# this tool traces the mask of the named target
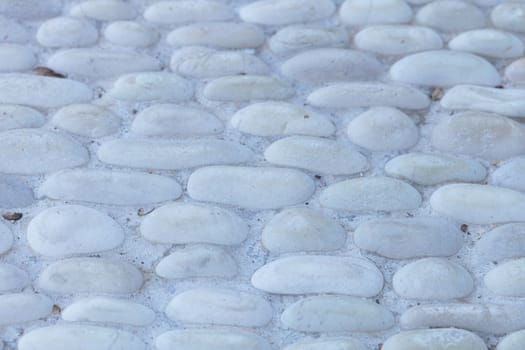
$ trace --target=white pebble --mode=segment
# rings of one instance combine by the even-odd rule
[[[0,222],[0,254],[3,254],[9,250],[13,244],[13,236],[9,228],[4,224]]]
[[[405,23],[409,22],[412,18],[413,13],[409,5],[403,0],[347,0],[340,6],[340,16],[343,23],[353,26],[364,26],[374,24],[382,24]]]
[[[493,185],[504,187],[520,191],[525,191],[525,158],[517,158],[503,164],[499,167],[492,173],[491,178],[489,183]]]
[[[91,104],[72,104],[61,108],[55,113],[51,119],[51,123],[56,126],[71,133],[91,138],[98,138],[110,135],[115,133],[119,130],[121,123],[119,117],[111,111],[103,107]]]
[[[14,294],[6,294],[0,295],[0,326],[9,326],[34,321],[45,318],[51,314],[53,303],[50,298],[42,294],[26,293],[18,293]]]
[[[498,345],[496,350],[511,350],[518,349],[525,341],[525,329],[520,331],[509,334],[502,339],[500,341]]]
[[[483,340],[475,334],[464,330],[451,328],[444,329],[420,330],[401,332],[389,338],[383,345],[382,350],[450,350],[454,349],[461,350],[488,350]]]
[[[169,331],[161,334],[155,339],[155,345],[158,350],[189,349],[202,350],[213,348],[215,350],[269,350],[273,349],[267,341],[254,333],[238,329],[212,329],[214,328],[200,329],[191,328],[182,330],[181,329]]]
[[[481,10],[472,4],[463,1],[453,0],[444,0],[442,1],[434,1],[423,7],[417,13],[415,19],[418,24],[425,26],[431,27],[444,32],[459,32],[485,27],[485,16]]]
[[[3,42],[14,43],[18,43],[22,44],[27,42],[30,37],[28,29],[23,25],[19,22],[11,18],[0,15],[0,37]]]
[[[61,0],[46,0],[45,2],[40,0],[26,0],[22,1],[16,0],[0,0],[0,14],[1,14],[9,18],[13,18],[30,20],[35,19],[48,18],[56,15],[60,13],[63,5]]]
[[[39,44],[46,47],[79,47],[90,46],[96,43],[98,39],[98,32],[95,26],[85,20],[67,17],[57,17],[43,22],[39,27],[36,36],[36,38]]]
[[[0,73],[6,72],[25,71],[29,70],[35,65],[36,61],[36,57],[31,48],[17,44],[6,44],[0,43]]]
[[[474,246],[472,253],[472,261],[476,264],[483,264],[491,262],[499,262],[508,259],[525,257],[525,223],[510,223],[495,228],[489,231],[484,233]]]
[[[135,21],[116,21],[109,24],[104,31],[104,37],[110,42],[117,45],[135,47],[146,47],[152,45],[159,39],[159,35],[155,30]]]
[[[480,30],[475,30],[464,32],[453,38],[449,43],[449,48],[453,50],[465,51],[489,57],[500,58],[509,58],[522,56],[524,52],[524,45],[520,38],[510,33],[492,29],[478,29]]]
[[[159,1],[147,7],[144,13],[144,17],[147,21],[159,24],[175,24],[205,21],[221,21],[230,19],[235,15],[230,7],[218,1],[198,0],[181,0],[179,1]]]
[[[523,284],[523,280],[525,280],[525,258],[515,259],[499,265],[490,270],[484,277],[484,282],[488,289],[498,296],[521,297],[525,296],[525,287]]]
[[[509,80],[511,82],[520,85],[524,85],[525,81],[525,59],[521,58],[513,62],[505,68],[505,78]]]
[[[349,35],[345,29],[341,27],[337,27],[295,25],[288,26],[278,31],[268,39],[268,45],[271,51],[280,54],[307,49],[323,47],[342,47],[348,44],[349,40]]]
[[[4,131],[13,129],[30,128],[38,128],[42,126],[45,122],[45,118],[43,114],[35,109],[23,106],[18,105],[2,104],[0,107],[0,131]]]
[[[0,292],[4,293],[7,292],[20,291],[29,285],[31,281],[29,276],[27,272],[14,265],[9,264],[5,263],[0,263]]]
[[[366,348],[359,340],[351,338],[343,337],[321,337],[319,338],[306,338],[285,347],[283,350],[366,350]]]
[[[146,73],[133,73],[120,76],[115,82],[112,88],[108,91],[108,95],[119,100],[130,101],[146,101],[157,100],[175,102],[184,101],[190,99],[193,95],[193,88],[191,83],[175,74],[163,72],[148,72]]]
[[[210,100],[219,101],[241,102],[243,101],[272,99],[279,100],[286,99],[294,95],[294,89],[290,86],[270,76],[249,75],[243,76],[227,76],[215,79],[206,84],[203,93],[204,97]]]
[[[502,29],[517,32],[525,32],[525,3],[517,1],[508,1],[495,7],[492,11],[490,15],[491,20],[494,26]]]
[[[251,3],[240,8],[239,15],[242,20],[248,22],[266,25],[282,25],[320,20],[329,17],[334,13],[336,8],[332,0],[259,0]]]
[[[127,2],[116,0],[106,1],[108,0],[89,0],[80,3],[72,7],[70,11],[70,15],[77,17],[86,17],[102,21],[110,21],[132,19],[136,17],[137,13],[133,6]]]

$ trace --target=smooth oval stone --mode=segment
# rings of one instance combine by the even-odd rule
[[[325,116],[319,113],[285,102],[268,101],[252,104],[237,111],[230,120],[231,125],[242,132],[259,136],[268,136],[298,134],[316,136],[329,136],[333,134],[335,130],[333,123]]]
[[[262,232],[261,241],[264,247],[273,253],[301,252],[302,251],[327,251],[339,249],[344,245],[346,238],[345,232],[341,226],[336,221],[325,215],[322,212],[306,208],[293,208],[286,209],[277,214],[267,223]]]
[[[43,294],[25,293],[18,293],[14,294],[6,294],[0,295],[0,326],[10,326],[16,324],[25,323],[45,318],[51,314],[53,305],[52,300]]]
[[[298,25],[293,25],[281,29],[268,39],[268,45],[271,51],[280,54],[312,48],[329,47],[342,47],[348,44],[349,38],[347,31],[341,27],[312,26]]]
[[[474,246],[472,253],[473,262],[476,264],[481,264],[491,262],[498,262],[507,259],[525,257],[525,223],[512,223],[497,227],[483,234]]]
[[[62,318],[67,321],[92,322],[130,325],[135,326],[146,326],[152,323],[155,318],[155,313],[149,308],[145,306],[128,300],[105,297],[92,297],[76,301],[65,308],[61,313]]]
[[[50,108],[58,107],[69,104],[87,101],[92,98],[92,90],[86,85],[77,81],[66,79],[60,79],[33,75],[19,74],[0,74],[0,103],[28,105],[33,107]]]
[[[281,321],[285,327],[291,329],[303,332],[374,332],[386,330],[392,327],[395,323],[393,314],[382,306],[370,301],[349,296],[331,295],[326,296],[315,296],[299,300],[286,308],[281,316]]]
[[[121,76],[116,80],[112,88],[108,91],[108,95],[119,100],[132,101],[168,100],[174,102],[188,100],[193,96],[193,88],[191,83],[184,79],[174,74],[162,72],[150,72],[146,73],[134,73]]]
[[[27,28],[23,25],[14,19],[3,16],[0,13],[0,37],[3,42],[14,43],[25,43],[29,40],[30,36]]]
[[[525,330],[515,332],[508,335],[501,339],[496,349],[497,350],[509,350],[518,349],[525,341]]]
[[[89,0],[79,3],[71,8],[70,13],[72,16],[81,17],[86,17],[101,21],[110,21],[132,19],[136,17],[137,13],[134,7],[130,3],[117,0],[106,1],[108,0]]]
[[[98,150],[97,155],[102,162],[127,167],[171,170],[191,168],[205,165],[226,164],[237,164],[247,162],[253,158],[253,152],[248,148],[238,143],[227,141],[211,139],[212,140],[180,141],[156,140],[127,138],[125,139],[115,139],[107,142],[101,145]]]
[[[155,210],[143,219],[140,227],[140,231],[145,238],[153,242],[177,244],[204,243],[223,245],[238,245],[246,239],[248,232],[248,227],[244,220],[232,212],[221,208],[198,204],[188,203],[172,203],[161,207]]]
[[[495,27],[511,31],[518,32],[525,32],[525,3],[517,1],[518,2],[509,2],[511,1],[501,4],[500,4],[493,9],[490,15],[491,20]]]
[[[7,226],[0,222],[0,254],[2,254],[6,252],[12,247],[13,243],[13,236],[10,230]]]
[[[143,277],[141,272],[134,266],[128,263],[122,261],[110,260],[102,258],[71,258],[54,262],[42,271],[38,279],[38,287],[49,292],[61,294],[95,293],[114,294],[125,294],[132,293],[140,289],[143,283]]]
[[[342,108],[381,106],[395,107],[405,109],[422,109],[430,106],[430,100],[427,95],[412,87],[403,85],[390,85],[379,83],[339,83],[320,88],[311,93],[307,98],[308,103],[319,107]]]
[[[453,38],[449,43],[449,48],[454,50],[471,52],[477,54],[490,57],[501,58],[509,58],[522,56],[524,52],[524,46],[522,41],[516,36],[510,33],[492,29],[481,29],[464,32]]]
[[[216,116],[204,110],[190,107],[181,106],[173,104],[158,104],[146,108],[135,117],[131,126],[131,132],[135,134],[146,136],[164,137],[183,136],[195,136],[215,134],[223,130],[223,124]]]
[[[155,345],[158,350],[186,349],[203,350],[212,348],[215,350],[271,350],[272,348],[266,340],[251,332],[237,329],[192,329],[176,330],[170,331],[160,334],[155,340]]]
[[[100,106],[91,104],[72,104],[61,108],[52,117],[51,123],[60,128],[74,134],[92,138],[98,138],[110,135],[116,133],[119,129],[121,125],[120,118],[110,110]]]
[[[201,288],[197,289],[192,289],[177,295],[172,299],[166,308],[166,313],[169,318],[173,320],[185,323],[201,323],[219,325],[228,325],[246,327],[261,327],[267,324],[271,321],[273,311],[270,303],[261,297],[256,295],[227,289],[211,288]]]
[[[61,205],[44,210],[31,220],[27,229],[27,237],[30,247],[36,252],[45,256],[57,257],[80,254],[89,254],[109,250],[120,246],[123,242],[125,237],[124,232],[120,225],[107,215],[94,209],[77,205]]]
[[[409,5],[403,0],[347,0],[340,6],[340,16],[343,23],[354,26],[363,26],[375,24],[408,23],[412,18],[412,11]]]
[[[478,161],[444,154],[424,153],[408,153],[394,158],[387,162],[385,166],[385,171],[389,176],[398,177],[422,185],[434,185],[449,181],[474,182],[481,182],[487,175],[487,171],[483,165]]]
[[[54,171],[65,168],[75,167],[86,163],[89,158],[88,152],[81,144],[69,137],[64,135],[39,129],[19,129],[0,132],[0,143],[4,151],[0,155],[0,172],[5,173],[20,174],[27,175],[45,173]]]
[[[4,293],[12,291],[20,291],[29,285],[31,281],[27,272],[14,265],[9,264],[5,263],[0,263],[0,292]]]
[[[475,334],[464,330],[451,328],[445,329],[419,330],[401,332],[387,339],[382,348],[384,350],[471,350],[488,350],[483,340]]]
[[[416,209],[420,206],[422,200],[421,196],[417,190],[405,182],[391,178],[378,176],[376,177],[368,177],[356,178],[340,182],[330,185],[322,191],[319,200],[322,206],[334,209],[365,212],[370,211],[400,211]]]
[[[458,32],[485,27],[485,16],[481,10],[475,6],[464,1],[452,0],[444,0],[442,1],[434,1],[423,7],[417,13],[415,19],[418,24],[434,28],[441,31],[448,32]]]
[[[525,191],[525,158],[517,158],[505,163],[496,169],[491,175],[490,184],[494,185],[508,188],[520,191]]]
[[[442,49],[443,42],[439,34],[432,29],[420,26],[404,25],[377,25],[367,27],[357,33],[354,37],[354,43],[358,49],[372,52],[383,55],[402,55],[421,51]]]
[[[332,293],[347,294],[356,296],[369,297],[377,295],[383,289],[383,276],[376,266],[369,261],[361,258],[314,255],[304,255],[302,256],[291,256],[278,259],[264,265],[253,274],[251,280],[253,286],[266,292],[277,294],[299,294]]]
[[[240,8],[239,15],[242,20],[248,22],[266,25],[282,25],[320,20],[329,17],[334,13],[336,8],[332,0],[260,0],[251,3]]]
[[[484,277],[484,284],[494,293],[501,296],[521,297],[525,296],[525,287],[523,283],[525,279],[525,259],[521,259],[511,260],[503,264],[498,265],[489,271]]]
[[[47,178],[40,188],[41,194],[53,199],[72,200],[115,205],[131,205],[161,202],[178,198],[182,192],[180,185],[174,180],[168,177],[144,173],[130,172],[119,172],[112,170],[83,169],[63,171],[56,173]]]
[[[157,60],[152,57],[137,53],[126,51],[89,48],[90,49],[71,49],[59,51],[50,56],[47,62],[48,67],[58,72],[62,73],[95,78],[102,78],[118,76],[127,73],[143,71],[156,71],[160,70],[160,66]]]
[[[109,24],[104,31],[104,37],[110,42],[117,45],[135,47],[144,47],[149,46],[157,42],[159,37],[158,33],[152,29],[138,22],[132,21],[117,21]]]
[[[21,71],[25,71],[31,69],[36,62],[36,58],[34,52],[29,47],[16,44],[4,44],[0,43],[0,73],[7,72]]]
[[[391,151],[407,149],[415,145],[419,139],[419,135],[418,128],[412,119],[404,113],[394,108],[388,107],[374,107],[354,118],[348,125],[347,133],[350,140],[355,144],[372,151]]]
[[[503,223],[515,221],[525,221],[525,196],[523,193],[508,189],[489,185],[465,184],[452,184],[441,187],[432,194],[430,201],[433,210],[444,215],[463,221],[476,224],[488,224]]]
[[[211,166],[198,169],[190,175],[187,186],[189,196],[195,200],[212,202],[244,207],[250,209],[273,209],[302,203],[311,197],[315,189],[315,184],[311,178],[298,170],[282,168],[266,167]]]
[[[522,58],[515,61],[509,65],[505,68],[505,78],[509,80],[511,82],[519,84],[523,84],[525,81],[525,59],[523,58]]]
[[[469,53],[444,50],[422,52],[407,56],[396,62],[390,69],[390,77],[395,81],[406,83],[428,86],[451,86],[459,84],[469,84],[495,86],[501,81],[499,74],[492,64],[480,57]]]
[[[46,350],[50,349],[59,350],[68,350],[73,348],[85,350],[92,349],[110,349],[145,350],[146,346],[137,336],[125,331],[114,329],[88,325],[79,324],[77,325],[57,325],[39,328],[34,329],[21,337],[18,343],[18,350]]]
[[[0,131],[4,131],[13,129],[30,128],[38,128],[42,126],[45,122],[45,118],[43,114],[36,110],[32,108],[16,105],[4,104],[0,106]]]
[[[0,178],[0,208],[8,209],[15,208],[21,208],[29,206],[33,203],[33,193],[30,187],[29,187],[24,183],[20,181],[15,177],[2,175]],[[2,252],[2,245],[0,242],[0,255]],[[1,237],[0,241],[2,241]]]
[[[264,43],[265,39],[264,33],[257,27],[253,25],[244,23],[222,22],[210,22],[208,23],[197,23],[180,27],[169,33],[166,40],[168,44],[176,46],[188,46],[195,45],[212,46],[220,48],[236,49],[255,48],[260,46]]]
[[[317,339],[305,339],[287,346],[282,350],[366,350],[366,348],[361,342],[356,339],[339,337],[335,338],[329,337],[321,337]]]
[[[420,328],[455,327],[482,333],[494,334],[499,335],[522,329],[525,327],[525,307],[521,304],[477,304],[455,303],[453,304],[438,304],[424,305],[413,307],[404,312],[400,319],[400,323],[401,327],[407,329]]]
[[[285,61],[281,66],[281,72],[284,76],[294,80],[310,83],[315,83],[335,81],[362,80],[372,80],[377,77],[383,71],[382,66],[378,60],[372,55],[358,51],[352,50],[333,48],[324,48],[305,51]],[[330,62],[330,64],[325,63]]]
[[[270,70],[264,62],[254,55],[236,51],[218,51],[210,48],[202,47],[187,47],[176,51],[171,57],[170,66],[173,71],[184,76],[200,78],[205,78],[235,75],[243,75],[247,74],[254,75],[258,75],[268,74]]]
[[[425,258],[413,262],[406,265],[397,271],[393,277],[393,287],[395,292],[403,298],[431,300],[435,299],[442,300],[461,298],[465,297],[471,294],[474,288],[474,280],[468,271],[460,265],[444,258]]]
[[[385,257],[393,259],[409,259],[418,257],[439,256],[449,256],[453,255],[459,251],[463,244],[463,235],[458,226],[447,220],[441,218],[427,217],[419,217],[417,218],[383,219],[377,219],[365,222],[359,225],[355,231],[354,236],[354,243],[360,248]]]
[[[206,84],[203,93],[204,97],[210,100],[219,101],[241,102],[243,101],[272,99],[279,100],[286,99],[294,95],[294,90],[288,85],[270,76],[249,75],[243,76],[227,76],[215,79]]]
[[[198,0],[182,0],[180,1],[159,1],[147,7],[144,13],[144,17],[147,21],[160,24],[174,24],[204,21],[219,21],[231,19],[235,14],[230,7],[218,1]]]
[[[237,274],[238,270],[237,264],[230,254],[227,253],[224,249],[212,246],[187,246],[187,247],[179,249],[161,260],[155,269],[156,274],[164,278],[171,279],[199,278],[203,277],[226,278],[232,278]]]
[[[347,145],[331,140],[306,136],[293,136],[281,139],[273,143],[265,150],[264,155],[265,159],[272,164],[292,167],[296,167],[324,174],[338,175],[359,173],[368,169],[368,161],[366,157],[357,151]]]
[[[6,17],[22,19],[32,19],[47,18],[56,15],[60,13],[63,5],[61,0],[50,0],[45,2],[38,0],[26,0],[22,1],[14,0],[0,0],[0,14],[6,15]]]
[[[482,112],[466,112],[443,118],[434,128],[432,136],[432,143],[433,147],[440,151],[475,156],[490,160],[497,160],[525,154],[525,145],[522,141],[525,134],[525,129],[522,124],[508,118],[499,115]]]
[[[95,44],[98,38],[98,32],[95,26],[87,21],[75,18],[63,17],[57,17],[43,22],[39,27],[36,36],[36,38],[39,44],[46,47],[78,47],[89,46]]]

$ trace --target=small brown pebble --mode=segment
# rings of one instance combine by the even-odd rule
[[[441,99],[443,96],[443,91],[441,88],[437,87],[433,89],[430,95],[430,96],[433,101],[437,101]]]
[[[460,227],[461,231],[465,233],[468,231],[468,225],[466,224],[462,224]]]
[[[311,117],[308,115],[304,115],[304,119],[308,119]]]
[[[62,74],[56,72],[49,68],[40,66],[39,67],[35,67],[32,71],[34,74],[44,76],[60,78],[66,78],[66,76]]]
[[[505,87],[501,84],[497,85],[494,87],[498,89],[502,89]]]
[[[499,166],[500,162],[499,160],[491,160],[490,163],[491,165],[496,167]]]
[[[137,215],[139,216],[143,216],[147,215],[152,212],[153,212],[154,209],[152,209],[148,211],[144,211],[144,209],[143,208],[139,208],[137,211]]]
[[[2,216],[5,220],[16,221],[20,220],[23,216],[23,214],[18,212],[6,212],[2,214]]]
[[[323,177],[320,175],[315,175],[314,177],[317,179],[321,179]]]
[[[52,313],[55,314],[60,314],[61,312],[61,308],[57,305],[55,305],[57,304],[53,305],[52,309]]]

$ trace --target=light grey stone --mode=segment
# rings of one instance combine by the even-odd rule
[[[294,95],[294,89],[289,85],[271,76],[251,75],[243,76],[228,76],[217,78],[207,83],[203,91],[204,98],[215,101],[234,102],[239,102],[255,100],[281,100],[286,99]]]
[[[4,104],[0,106],[0,131],[4,131],[13,129],[30,128],[36,128],[40,127],[45,123],[45,119],[44,115],[35,109],[18,105]]]
[[[282,25],[320,20],[329,17],[334,13],[336,8],[332,0],[259,0],[251,3],[240,8],[239,15],[242,20],[248,22],[266,25]]]
[[[215,350],[271,350],[272,346],[263,338],[254,333],[238,329],[200,329],[190,328],[192,329],[174,330],[160,334],[155,340],[155,344],[158,350],[186,349],[191,350],[201,350],[213,348]]]
[[[27,185],[13,176],[5,176],[0,176],[0,208],[8,209],[13,208],[21,208],[26,207],[32,204],[34,200],[33,197],[33,192],[31,188]],[[2,251],[1,247],[0,251]]]
[[[99,106],[91,104],[71,104],[60,109],[53,115],[51,123],[62,129],[77,135],[93,138],[98,138],[110,135],[116,133],[119,129],[121,125],[120,118],[109,109]]]
[[[389,338],[383,345],[382,350],[470,350],[488,350],[483,340],[475,334],[464,330],[451,328],[444,329],[418,330],[401,332]]]
[[[90,22],[80,19],[68,17],[56,17],[43,22],[39,27],[36,36],[36,38],[40,45],[47,47],[82,47],[94,45],[98,39],[98,31]]]

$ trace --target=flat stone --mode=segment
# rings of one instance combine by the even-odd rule
[[[437,2],[432,2],[420,9],[417,13],[415,19],[418,24],[434,28],[440,31],[447,32],[459,32],[485,27],[485,15],[479,8],[467,2],[455,0],[444,0]]]
[[[480,157],[489,160],[500,160],[523,154],[525,154],[525,145],[522,141],[525,134],[525,129],[523,125],[509,118],[494,114],[482,112],[473,112],[469,111],[445,117],[434,127],[432,137],[432,146],[439,151]]]
[[[524,46],[522,41],[516,35],[498,30],[492,29],[478,29],[480,30],[475,30],[464,32],[453,38],[449,43],[449,48],[454,50],[465,51],[489,57],[500,58],[509,58],[522,56],[524,52]]]
[[[270,73],[269,67],[261,60],[257,56],[237,51],[220,51],[205,47],[188,47],[179,49],[172,55],[170,63],[171,70],[184,76],[199,78],[207,78],[236,75],[262,75]]]
[[[283,28],[279,30],[272,36],[268,39],[268,45],[271,51],[280,54],[314,48],[327,47],[344,47],[349,42],[349,35],[345,29],[341,27],[334,27],[303,25],[291,25]]]
[[[426,27],[409,25],[377,25],[364,28],[355,35],[353,41],[357,48],[361,50],[368,51],[383,55],[403,55],[421,51],[442,49],[444,43],[438,33],[431,29]]]
[[[192,289],[177,295],[172,299],[166,308],[166,313],[169,318],[173,320],[185,323],[192,323],[222,325],[228,325],[246,327],[261,327],[267,324],[271,321],[273,311],[270,303],[261,297],[256,295],[227,289],[209,288],[201,288],[197,289]]]
[[[14,265],[5,263],[0,263],[0,292],[4,293],[7,292],[20,291],[26,287],[31,283],[30,278],[27,272]]]
[[[71,8],[70,13],[72,16],[81,17],[86,17],[101,21],[111,21],[131,19],[135,18],[138,15],[135,9],[130,3],[117,0],[106,1],[108,0],[89,0],[79,3]]]
[[[52,300],[43,294],[25,293],[18,293],[14,294],[6,294],[0,295],[0,326],[8,326],[30,322],[45,318],[51,314],[53,304]]]
[[[25,71],[29,70],[34,66],[36,62],[36,58],[34,53],[32,49],[26,46],[21,45],[17,44],[6,44],[0,43],[0,73],[9,72],[21,71]]]
[[[126,262],[106,259],[102,258],[70,258],[52,263],[40,273],[37,284],[39,288],[52,293],[63,294],[95,293],[112,294],[127,294],[132,293],[140,289],[143,283],[143,277],[141,272],[134,266]]]
[[[525,3],[517,1],[518,2],[506,2],[495,7],[491,12],[490,17],[492,22],[494,26],[502,29],[517,32],[525,32]]]
[[[490,184],[494,185],[508,188],[520,191],[525,191],[525,158],[514,158],[498,167],[491,175]]]
[[[500,83],[500,78],[499,74],[492,64],[480,57],[469,53],[444,50],[436,50],[418,53],[404,57],[392,65],[390,69],[390,77],[395,81],[406,83],[428,86],[451,86],[461,84],[468,84],[494,86]],[[437,2],[438,3],[446,2],[446,0]],[[461,17],[464,19],[465,15]]]
[[[116,80],[112,88],[108,91],[108,95],[119,100],[130,101],[143,101],[158,100],[174,102],[189,100],[193,95],[193,87],[191,83],[175,74],[163,72],[149,72],[147,73],[134,73],[121,76]]]
[[[152,323],[155,318],[155,314],[153,310],[143,305],[128,300],[105,297],[92,297],[78,300],[66,307],[61,313],[62,318],[67,321],[90,322],[94,322],[114,324],[121,324],[135,326],[146,326]]]
[[[286,209],[275,215],[265,226],[262,232],[261,241],[264,247],[273,253],[281,254],[291,252],[316,251],[327,251],[341,249],[346,240],[346,235],[344,230],[336,221],[325,215],[320,211],[300,207],[296,208]]]
[[[152,57],[137,53],[126,51],[89,48],[90,49],[71,49],[59,51],[50,56],[47,62],[48,67],[60,73],[71,74],[95,78],[102,78],[118,76],[127,73],[145,71],[157,71],[161,69],[158,61]],[[114,1],[108,2],[113,3]]]
[[[487,169],[478,161],[445,154],[431,153],[421,153],[417,152],[404,154],[396,157],[387,162],[385,166],[385,172],[390,176],[401,178],[421,185],[434,185],[449,181],[466,182],[479,182],[485,179],[487,175]]]
[[[394,274],[393,279],[393,289],[401,297],[410,299],[431,300],[444,300],[462,298],[471,294],[474,288],[474,281],[470,273],[462,266],[457,263],[448,260],[444,258],[424,258],[405,265]]]
[[[0,176],[0,208],[8,209],[15,208],[21,208],[26,207],[32,204],[34,200],[33,197],[33,192],[29,186],[23,182],[14,177],[13,176]],[[0,243],[0,255],[2,250],[2,244]],[[0,242],[3,240],[0,237]]]
[[[363,212],[376,211],[400,211],[416,209],[420,206],[422,199],[418,191],[407,183],[396,179],[379,176],[356,178],[340,182],[330,185],[322,191],[319,200],[322,206],[334,209]]]
[[[332,0],[259,0],[251,3],[240,8],[239,15],[242,20],[248,22],[266,25],[282,25],[320,20],[329,17],[334,13],[336,8]]]
[[[331,136],[335,131],[335,125],[324,115],[308,109],[285,102],[268,101],[252,104],[237,111],[230,120],[231,125],[242,132],[259,136],[270,136],[295,134],[317,136]]]
[[[444,329],[420,330],[401,332],[389,338],[383,345],[383,350],[459,350],[488,350],[483,340],[475,334],[464,330],[451,328]]]
[[[348,350],[366,350],[366,348],[359,340],[350,338],[337,337],[322,337],[315,339],[307,338],[299,341],[290,345],[286,346],[283,350]]]
[[[383,219],[376,219],[362,223],[357,228],[354,233],[354,243],[360,248],[385,257],[393,259],[410,259],[420,257],[427,257],[432,256],[436,257],[453,255],[459,251],[463,244],[463,235],[458,226],[450,221],[445,219],[434,217],[419,217],[417,218]]]
[[[147,47],[157,42],[159,38],[158,33],[153,29],[139,22],[131,21],[116,21],[109,24],[104,31],[104,37],[111,43],[122,46],[137,47]]]
[[[525,194],[505,188],[488,185],[466,184],[452,184],[441,187],[433,193],[430,199],[430,203],[434,211],[442,214],[468,223],[481,224],[488,224],[505,223],[515,221],[525,221]]]
[[[334,295],[328,295],[324,296],[315,296],[299,300],[286,308],[281,316],[281,321],[285,327],[294,330],[304,332],[376,332],[390,329],[395,323],[394,317],[390,311],[384,307],[368,300],[348,296]]]
[[[0,144],[2,144],[3,151],[0,155],[0,172],[7,173],[28,175],[52,172],[60,169],[74,167],[85,164],[89,158],[87,150],[79,143],[68,136],[61,134],[38,129],[17,129],[0,132]]]
[[[404,85],[393,85],[378,83],[339,83],[320,88],[311,93],[307,98],[308,103],[318,107],[341,108],[384,106],[406,109],[422,109],[430,106],[430,99],[420,91],[412,87]]]
[[[82,47],[94,45],[98,39],[98,31],[90,22],[81,19],[66,17],[55,17],[44,22],[40,25],[36,34],[36,38],[39,44],[46,47]]]
[[[211,81],[205,86],[203,93],[204,97],[210,100],[219,101],[242,102],[242,101],[274,99],[279,100],[286,99],[294,95],[294,91],[292,87],[270,76],[252,75],[245,75],[243,76],[227,76],[218,78]]]
[[[222,22],[209,22],[205,23],[197,23],[177,28],[168,34],[167,39],[168,44],[176,46],[188,46],[195,45],[212,46],[220,48],[236,49],[255,48],[261,46],[265,40],[265,36],[261,29],[251,24],[244,23]]]
[[[522,282],[525,278],[525,258],[520,259],[515,259],[499,265],[490,270],[484,277],[484,282],[488,289],[497,295],[515,297],[521,297],[525,296],[525,288]]]
[[[363,172],[369,167],[367,158],[357,151],[348,146],[337,141],[307,136],[293,136],[281,139],[273,143],[265,150],[264,155],[265,159],[270,163],[283,166],[296,167],[323,174],[337,175],[352,174]]]
[[[10,230],[7,226],[2,223],[0,223],[0,254],[4,254],[5,252],[9,251],[13,244],[13,236]]]
[[[191,174],[187,184],[188,194],[195,200],[212,202],[243,207],[250,209],[274,209],[301,203],[310,198],[315,189],[315,184],[311,178],[298,170],[282,168],[264,167],[211,166],[198,169]]]
[[[254,333],[238,329],[199,329],[191,328],[193,329],[174,330],[163,333],[158,336],[155,341],[155,345],[158,350],[186,349],[191,350],[201,350],[213,348],[215,350],[271,350],[272,348],[268,342],[263,338]]]
[[[77,81],[66,79],[60,79],[40,76],[21,74],[0,74],[0,103],[28,105],[33,107],[50,108],[58,107],[69,104],[87,101],[92,98],[92,90],[86,85]]]
[[[11,18],[0,15],[0,37],[3,42],[14,43],[19,43],[23,44],[29,41],[30,35],[28,29],[23,25],[19,22]]]
[[[130,173],[111,170],[82,169],[63,171],[56,173],[47,178],[40,188],[40,194],[55,199],[72,200],[115,205],[132,205],[161,202],[178,198],[181,194],[182,190],[179,184],[171,178],[152,174],[134,172]]]
[[[61,0],[50,0],[45,2],[38,0],[26,0],[22,1],[16,0],[0,0],[0,14],[1,14],[9,18],[26,19],[28,20],[46,18],[58,15],[61,11],[63,5]]]
[[[472,253],[472,257],[473,263],[477,265],[492,262],[499,262],[508,259],[525,257],[525,223],[510,223],[495,228],[489,231],[484,233],[474,246]]]
[[[328,293],[346,294],[364,297],[371,297],[376,295],[383,289],[383,276],[376,266],[370,261],[361,258],[315,255],[302,255],[300,256],[291,256],[277,259],[261,267],[252,275],[251,282],[254,287],[269,293],[280,294],[305,294]]]
[[[234,17],[234,13],[230,7],[218,1],[198,0],[183,0],[179,1],[159,1],[147,7],[144,13],[144,17],[147,21],[159,24],[177,24],[204,21],[222,21],[230,19]]]
[[[374,24],[381,24],[404,23],[411,21],[413,13],[409,5],[403,0],[347,0],[340,6],[340,16],[343,23],[352,26],[364,26]]]
[[[312,83],[316,83],[336,81],[372,80],[378,77],[382,72],[382,65],[375,57],[370,54],[354,50],[331,48],[321,48],[302,52],[287,60],[281,66],[281,72],[284,76],[297,81]],[[330,61],[330,65],[325,63]]]
[[[195,136],[216,134],[223,130],[223,124],[216,116],[202,109],[182,106],[171,104],[157,104],[146,108],[137,114],[131,126],[131,132],[138,135],[160,137],[187,136]]]
[[[28,107],[17,105],[4,104],[0,106],[0,131],[4,131],[13,129],[30,128],[38,128],[42,126],[45,122],[45,118],[43,114],[36,110]]]
[[[114,134],[118,131],[121,125],[120,118],[109,109],[99,106],[91,104],[72,104],[63,107],[54,114],[52,118],[51,123],[56,126],[71,133],[91,138],[98,138]]]
[[[125,237],[124,232],[120,225],[107,215],[92,208],[76,205],[61,205],[44,210],[31,220],[27,228],[27,239],[30,247],[36,252],[45,256],[58,257],[81,254],[90,254],[113,249],[121,245]]]
[[[513,83],[521,84],[525,83],[525,59],[522,58],[517,60],[513,62],[505,68],[505,74],[504,74],[506,79]]]
[[[238,267],[232,256],[223,249],[218,247],[197,245],[195,246],[188,246],[178,249],[171,254],[163,258],[158,264],[155,269],[156,274],[164,278],[171,279],[202,278],[231,278],[237,275]]]
[[[239,244],[245,240],[248,234],[248,227],[244,220],[232,212],[218,207],[204,205],[191,203],[171,203],[156,209],[151,213],[145,217],[140,226],[140,230],[144,238],[151,241],[161,243],[180,244],[203,243],[222,245],[235,245]]]
[[[348,125],[347,133],[350,140],[355,144],[372,151],[393,151],[406,149],[415,145],[419,139],[419,135],[418,128],[412,119],[404,113],[394,108],[388,107],[374,107],[354,118]]]
[[[525,330],[515,332],[508,335],[501,339],[497,347],[497,350],[511,350],[519,348],[519,346],[525,342]]]
[[[440,101],[442,106],[448,109],[457,109],[476,110],[496,113],[512,117],[525,117],[525,89],[502,89],[485,87],[470,85],[460,85],[454,87],[448,91]]]
[[[57,325],[39,328],[34,329],[21,337],[18,343],[18,350],[46,350],[50,349],[59,350],[67,350],[73,348],[78,348],[80,343],[85,349],[110,349],[145,350],[146,346],[137,336],[125,331],[114,329],[88,325],[80,325]]]

